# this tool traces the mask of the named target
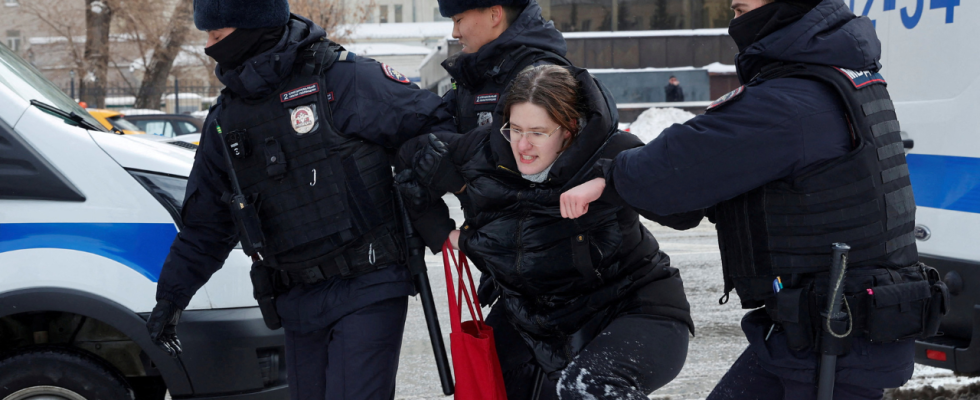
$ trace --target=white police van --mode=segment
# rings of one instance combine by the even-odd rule
[[[916,362],[971,375],[980,374],[980,111],[980,47],[977,43],[980,23],[980,2],[971,0],[845,0],[856,14],[869,16],[874,22],[883,47],[882,71],[894,102],[908,150],[907,161],[917,206],[916,234],[920,260],[938,269],[950,291],[951,306],[939,329],[944,335],[919,342],[916,349]]]
[[[234,251],[224,266],[193,298],[177,329],[185,353],[174,360],[150,342],[144,321],[155,303],[156,281],[180,224],[178,216],[194,153],[178,144],[147,141],[105,132],[93,118],[10,50],[0,44],[0,399],[162,399],[167,389],[174,398],[286,399],[284,334],[266,329],[252,294],[248,273],[251,261],[240,251]]]

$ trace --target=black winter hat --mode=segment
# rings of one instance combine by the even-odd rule
[[[194,0],[194,21],[197,28],[203,31],[231,27],[245,29],[270,28],[287,25],[289,18],[290,12],[287,0]]]
[[[438,0],[440,13],[443,17],[450,18],[455,15],[472,9],[492,7],[497,5],[504,6],[510,6],[524,8],[529,4],[531,0]]]

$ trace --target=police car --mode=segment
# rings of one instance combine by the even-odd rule
[[[907,161],[917,206],[916,234],[920,260],[938,269],[949,289],[951,306],[940,327],[941,336],[918,342],[916,349],[916,362],[971,375],[980,374],[980,115],[976,110],[980,97],[980,56],[975,43],[976,27],[980,22],[980,2],[953,0],[876,0],[848,0],[855,14],[866,15],[874,21],[883,48],[882,73],[887,79],[908,151]]]
[[[240,251],[233,252],[223,267],[191,301],[177,328],[185,353],[175,360],[151,343],[144,321],[155,303],[156,280],[174,238],[180,228],[180,207],[195,152],[175,144],[148,141],[110,133],[27,63],[0,44],[0,399],[54,398],[67,399],[163,399],[167,389],[174,398],[223,398],[280,399],[287,398],[283,333],[266,329],[252,294],[248,273],[251,261]]]

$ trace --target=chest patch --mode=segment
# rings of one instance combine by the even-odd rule
[[[479,112],[478,115],[478,125],[482,127],[490,124],[494,121],[493,120],[492,112]]]
[[[309,85],[304,86],[294,89],[288,91],[281,94],[280,97],[281,102],[286,102],[310,95],[314,94],[319,92],[319,88],[318,83],[314,83]]]
[[[868,71],[857,71],[834,67],[837,70],[847,76],[854,86],[854,87],[859,89],[871,84],[878,83],[886,84],[886,81],[880,73]]]
[[[316,115],[310,106],[300,106],[291,111],[290,119],[292,127],[297,133],[301,135],[309,132],[314,128],[316,121]]]
[[[382,70],[387,77],[392,80],[400,83],[407,84],[411,81],[403,74],[395,70],[390,66],[386,64],[381,63]]]
[[[736,99],[745,93],[746,87],[743,85],[728,93],[722,96],[709,105],[707,108],[708,111],[715,109]]]
[[[497,103],[499,100],[499,93],[489,93],[485,94],[477,95],[474,102],[475,105],[486,104]]]
[[[328,102],[334,102],[336,98],[334,92],[333,93],[332,91],[327,93],[327,98]]]

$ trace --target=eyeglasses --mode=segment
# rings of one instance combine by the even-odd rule
[[[523,137],[527,139],[528,143],[534,146],[538,146],[542,144],[562,127],[560,126],[550,133],[536,132],[532,131],[528,132],[519,130],[517,129],[509,128],[509,122],[504,124],[500,131],[507,141],[511,142],[515,140],[519,141]]]

